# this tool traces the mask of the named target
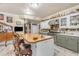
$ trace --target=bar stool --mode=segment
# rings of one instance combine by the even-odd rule
[[[19,35],[16,33],[14,33],[14,42],[13,40],[14,51],[17,56],[19,56],[20,46],[19,48],[19,43],[20,39],[19,41]]]
[[[20,50],[20,55],[23,56],[23,55],[26,56],[32,56],[31,44],[26,44],[23,39],[22,39],[19,44]]]
[[[31,44],[28,44],[24,42],[24,38],[21,39],[19,35],[18,34],[14,34],[15,39],[14,44],[14,51],[17,57],[18,56],[32,56]]]

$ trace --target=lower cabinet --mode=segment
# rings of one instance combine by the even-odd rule
[[[37,54],[36,52],[37,56],[53,56],[54,54],[54,44],[53,39],[48,39],[50,40],[47,40],[40,42],[37,43]]]
[[[33,57],[34,56],[53,56],[54,54],[54,40],[52,39],[47,39],[49,40],[42,41],[32,44]]]
[[[77,46],[78,50],[78,54],[79,52],[79,38],[77,38],[78,40],[78,46],[77,44],[78,48]]]
[[[56,44],[65,48],[69,49],[73,51],[78,52],[79,48],[79,46],[78,42],[79,38],[77,37],[70,36],[62,35],[57,35],[55,43]]]
[[[66,40],[67,40],[66,48],[67,48],[76,52],[77,52],[77,39],[78,38],[74,37],[69,36],[69,38],[68,36]]]
[[[67,46],[64,44],[66,44],[66,40],[65,36],[59,36],[61,35],[57,36],[56,43],[58,45],[63,47]]]
[[[56,44],[61,46],[62,45],[61,40],[62,40],[61,36],[57,36],[56,39]]]

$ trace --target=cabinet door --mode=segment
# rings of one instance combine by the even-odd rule
[[[67,44],[66,40],[66,36],[61,36],[61,41],[62,45],[60,46],[65,47],[66,47],[66,42]]]
[[[74,51],[77,52],[77,41],[76,37],[70,37],[69,35],[66,47],[69,49]]]
[[[56,42],[57,45],[61,45],[62,44],[61,41],[61,36],[59,35],[57,35]]]
[[[76,16],[70,16],[70,24],[71,26],[75,26],[79,25],[79,15],[74,15]]]
[[[60,35],[56,37],[58,38],[55,40],[57,40],[56,44],[63,47],[66,45],[65,38],[65,36]]]
[[[37,47],[36,43],[32,44],[31,43],[32,55],[32,56],[36,56],[36,51]]]
[[[78,42],[77,43],[77,50],[79,54],[79,37],[77,37]]]
[[[38,42],[37,43],[37,48],[36,55],[39,56],[53,56],[54,54],[54,43],[53,39],[49,39],[44,41]]]
[[[57,44],[57,36],[54,36],[54,43]]]
[[[61,18],[61,26],[66,26],[67,24],[67,18],[65,17],[66,18]]]

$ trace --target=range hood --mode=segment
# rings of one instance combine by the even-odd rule
[[[53,20],[49,21],[48,25],[49,24],[50,25],[54,25],[59,24],[58,18],[57,20]]]
[[[52,19],[51,22],[50,20],[48,24],[50,25],[54,25],[55,23],[54,19],[53,21]]]

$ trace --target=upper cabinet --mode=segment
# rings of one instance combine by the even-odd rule
[[[70,24],[69,20],[69,16],[64,16],[60,18],[59,19],[59,28],[65,28],[69,27],[69,22]]]
[[[55,24],[59,24],[59,19],[55,19]]]
[[[79,25],[79,15],[73,15],[75,16],[70,16],[70,24],[71,26],[75,26]]]
[[[75,13],[77,14],[73,14],[61,17],[60,19],[59,17],[60,20],[59,26],[60,25],[59,27],[62,28],[79,28],[79,13]]]
[[[65,17],[66,18],[61,18],[61,26],[67,26],[67,18]]]
[[[46,29],[50,28],[50,25],[54,25],[58,24],[59,26],[59,28],[79,28],[79,13],[76,13],[72,14],[60,17],[52,19],[45,21],[41,22],[41,28],[44,29],[42,28]]]

